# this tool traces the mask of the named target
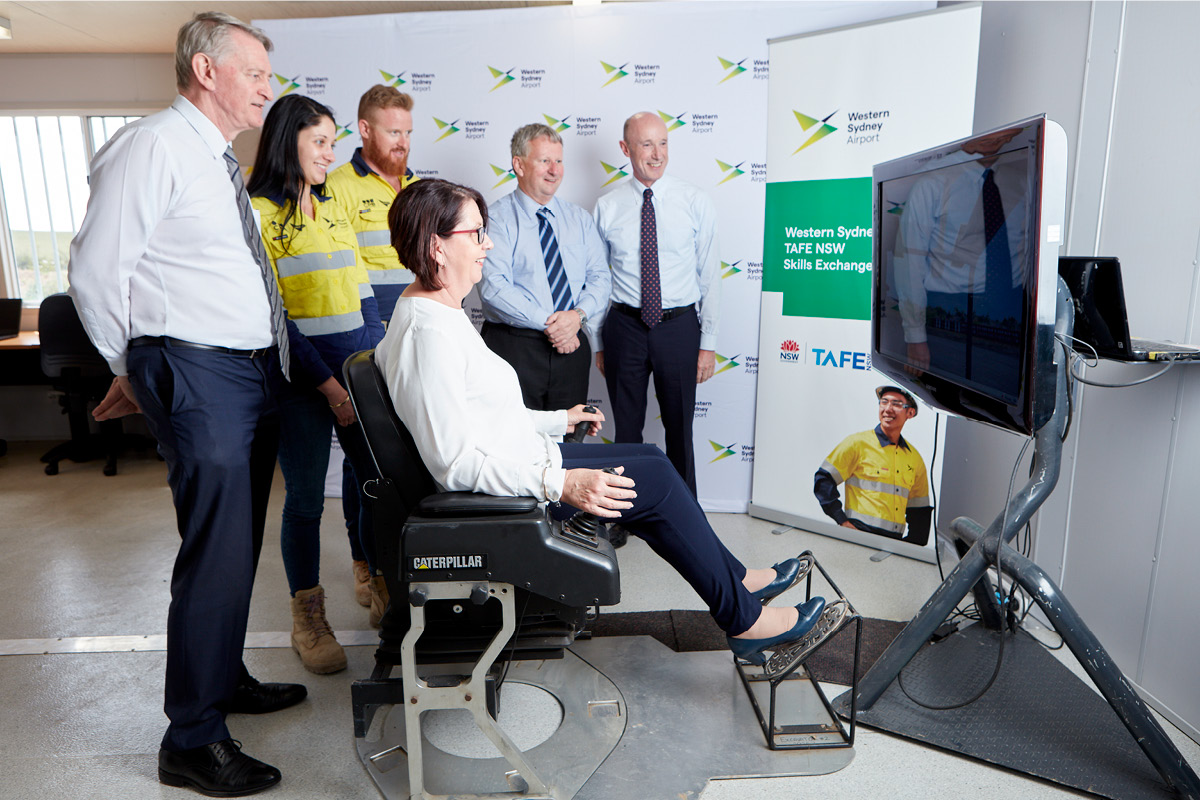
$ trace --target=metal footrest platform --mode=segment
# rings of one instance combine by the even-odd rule
[[[806,599],[813,597],[814,567],[837,598],[828,603],[813,628],[800,640],[777,648],[760,669],[735,657],[735,667],[754,708],[768,746],[773,749],[847,748],[853,745],[856,722],[856,708],[851,706],[847,727],[834,711],[825,693],[804,667],[806,661],[837,633],[851,624],[855,625],[855,637],[851,697],[857,687],[861,648],[862,618],[811,553],[807,551],[800,556],[802,567],[793,586],[804,581]],[[801,690],[801,682],[811,684],[811,691]]]

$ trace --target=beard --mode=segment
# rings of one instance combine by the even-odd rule
[[[394,151],[379,149],[372,143],[363,142],[363,153],[366,160],[380,169],[383,174],[396,177],[404,175],[407,168],[407,151],[397,155]]]

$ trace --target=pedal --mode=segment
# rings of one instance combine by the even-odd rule
[[[777,595],[763,602],[762,605],[766,606],[807,578],[815,563],[815,558],[811,553],[807,551],[796,558],[800,563],[799,569],[795,578],[789,586]]]
[[[811,630],[798,640],[781,646],[775,649],[763,668],[763,675],[768,678],[773,678],[788,672],[798,663],[805,659],[814,649],[841,629],[850,616],[850,606],[845,600],[839,599],[825,607],[820,617]]]

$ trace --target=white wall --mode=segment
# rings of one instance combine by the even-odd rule
[[[1133,335],[1184,341],[1197,338],[1197,260],[1200,249],[1200,153],[1193,144],[1200,121],[1200,59],[1191,40],[1200,28],[1200,2],[984,3],[975,125],[979,131],[1044,110],[1066,128],[1072,160],[1068,186],[1068,230],[1063,255],[1115,255],[1121,259]],[[1124,672],[1173,720],[1200,741],[1200,692],[1196,692],[1195,664],[1200,662],[1200,640],[1190,616],[1200,594],[1191,573],[1200,556],[1193,503],[1200,472],[1200,417],[1191,410],[1200,398],[1200,367],[1183,365],[1151,384],[1127,389],[1084,388],[1079,392],[1058,488],[1038,517],[1034,559],[1054,577]],[[1020,439],[970,423],[952,420],[948,430],[939,519],[943,527],[961,513],[987,523],[1001,510]],[[1094,380],[1123,381],[1147,375],[1154,367],[1111,366],[1088,373]],[[1027,477],[1024,463],[1017,470],[1017,486]]]

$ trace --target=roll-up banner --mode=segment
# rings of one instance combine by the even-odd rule
[[[439,177],[477,187],[489,204],[516,188],[508,143],[515,128],[531,122],[547,123],[564,137],[565,176],[557,196],[592,210],[598,198],[632,177],[619,147],[624,119],[639,110],[658,113],[670,131],[669,173],[694,184],[712,197],[718,214],[722,294],[715,377],[698,387],[694,436],[700,501],[707,510],[745,512],[750,499],[758,341],[759,296],[763,275],[761,226],[768,169],[766,151],[768,39],[901,15],[935,6],[931,0],[899,2],[709,2],[629,3],[256,21],[272,39],[275,96],[298,91],[332,107],[340,130],[336,150],[339,163],[349,160],[360,141],[355,118],[360,95],[374,83],[391,84],[415,98],[410,166],[419,177]],[[663,446],[664,438],[652,386],[644,440]],[[610,407],[603,378],[593,369],[588,399],[606,412]],[[334,455],[328,491],[336,493],[341,455]],[[799,78],[802,85],[825,82],[825,69]],[[473,322],[483,322],[477,299],[467,299]]]
[[[911,491],[914,505],[922,502],[920,489],[907,487],[897,471],[931,467],[927,480],[935,490],[941,473],[935,455],[935,411],[923,406],[903,426],[903,440],[921,456],[870,457],[884,453],[872,431],[881,422],[877,387],[891,383],[870,367],[870,319],[872,268],[872,165],[972,133],[981,13],[979,4],[965,4],[897,18],[769,41],[771,75],[768,92],[767,167],[756,423],[751,514],[920,559],[933,560],[933,536],[924,537],[904,523],[902,502],[899,515],[880,513],[870,494]],[[850,517],[891,533],[887,535],[839,525],[821,506],[815,479],[821,469],[834,480],[824,482],[822,500],[828,509],[831,484]]]

